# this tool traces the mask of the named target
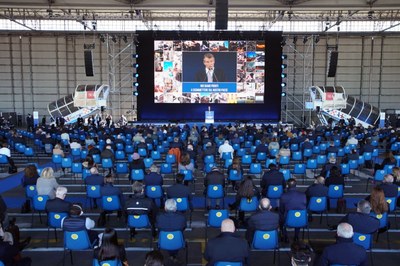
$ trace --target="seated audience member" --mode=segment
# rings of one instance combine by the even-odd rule
[[[144,266],[164,266],[163,262],[164,260],[164,258],[161,252],[157,250],[153,250],[153,251],[148,252],[145,257],[145,261]]]
[[[282,185],[283,190],[285,188],[286,184],[283,173],[279,172],[276,165],[272,163],[271,163],[268,168],[270,170],[265,171],[261,181],[262,194],[265,195],[267,192],[270,185],[276,186],[278,185]]]
[[[6,228],[8,227],[8,219],[7,206],[2,196],[0,194],[0,225],[3,225],[5,229]]]
[[[384,155],[384,159],[381,164],[376,163],[374,166],[374,173],[378,170],[382,170],[387,165],[396,165],[397,161],[394,156],[392,152],[389,150],[387,150]]]
[[[92,155],[87,155],[83,162],[82,163],[83,168],[87,169],[91,169],[92,167],[96,167],[96,165],[93,159]]]
[[[155,232],[154,228],[155,220],[157,212],[157,208],[152,199],[145,197],[144,192],[144,187],[141,182],[135,181],[132,185],[132,190],[133,194],[131,198],[125,203],[126,209],[126,215],[136,215],[147,214],[150,222],[152,226],[152,230],[153,236],[155,236]],[[130,234],[133,238],[136,233],[135,228],[131,228]]]
[[[129,165],[129,171],[131,172],[133,170],[142,169],[144,174],[145,172],[146,174],[146,168],[143,159],[141,159],[139,154],[137,153],[133,153],[132,156],[132,161]]]
[[[394,167],[393,166],[392,173],[393,179],[393,183],[398,186],[400,185],[400,167],[396,167],[398,166]]]
[[[37,169],[35,165],[31,164],[32,165],[28,165],[24,170],[24,175],[21,181],[22,182],[22,186],[25,188],[32,185],[36,186],[37,180],[39,177],[39,175]],[[31,208],[30,200],[31,199],[27,198],[21,210],[22,213],[30,212]]]
[[[291,155],[291,151],[289,145],[289,143],[285,143],[280,149],[278,155],[277,154],[277,159],[278,161],[281,156],[285,156],[290,157]]]
[[[56,144],[53,149],[52,152],[53,155],[61,155],[59,156],[64,157],[64,151],[63,151],[61,146],[60,144]]]
[[[58,186],[58,184],[54,176],[54,172],[53,168],[49,167],[47,167],[42,170],[40,178],[37,179],[36,187],[38,195],[48,195],[50,200],[55,198],[55,191]]]
[[[186,218],[182,213],[178,212],[177,211],[177,204],[175,200],[173,199],[167,199],[164,208],[165,212],[159,213],[156,218],[156,228],[160,231],[184,231],[186,227]],[[175,259],[178,251],[174,250],[175,251],[169,251],[170,256],[174,259]]]
[[[8,173],[10,174],[15,173],[17,172],[17,168],[14,161],[11,157],[11,152],[9,148],[8,149],[8,144],[5,142],[4,141],[1,145],[2,147],[0,149],[0,155],[2,155],[6,156],[7,159],[9,164],[9,169]]]
[[[223,261],[228,262],[240,262],[246,266],[249,262],[249,255],[250,255],[248,243],[237,234],[235,232],[235,227],[234,222],[230,219],[224,219],[221,224],[221,234],[215,238],[208,241],[204,254],[204,258],[208,261],[207,266],[212,266],[219,262]]]
[[[71,151],[73,149],[77,149],[81,150],[82,148],[81,144],[79,143],[77,139],[73,139],[71,143],[70,142],[70,147]]]
[[[313,197],[327,197],[328,195],[328,189],[325,185],[325,178],[321,176],[319,176],[315,179],[314,184],[313,184],[308,187],[305,193],[306,193],[307,198],[307,202],[309,202],[310,198]]]
[[[384,178],[383,182],[378,186],[383,190],[384,194],[384,197],[396,197],[397,199],[398,191],[398,186],[394,184],[393,183],[394,180],[393,175],[389,174],[385,175]]]
[[[48,200],[46,203],[46,209],[47,213],[53,212],[60,213],[69,213],[69,211],[72,205],[70,202],[64,200],[67,194],[67,188],[63,186],[59,186],[56,190],[56,197],[53,199]]]
[[[242,177],[244,172],[241,164],[241,157],[234,157],[234,158],[231,165],[229,165],[227,172],[229,177],[231,170],[236,170],[239,177]],[[234,190],[237,190],[238,188],[236,181],[232,180],[234,181],[230,181]]]
[[[246,233],[246,238],[250,245],[253,241],[254,231],[259,230],[267,231],[274,230],[279,228],[279,215],[271,211],[272,207],[269,198],[262,198],[259,203],[259,210],[248,219],[247,223],[248,225]]]
[[[377,231],[379,227],[379,220],[369,215],[371,210],[371,206],[369,202],[365,200],[362,200],[358,202],[357,207],[357,212],[353,212],[349,213],[344,217],[342,218],[341,223],[349,223],[353,228],[354,232],[356,232],[362,234],[371,234]]]
[[[73,204],[69,212],[69,216],[64,218],[61,223],[62,227],[64,231],[76,231],[87,230],[90,241],[92,243],[97,240],[98,235],[96,231],[92,230],[95,226],[95,222],[91,219],[87,217],[83,216],[83,211],[81,206],[77,204]]]
[[[382,188],[378,187],[374,187],[371,192],[371,194],[365,199],[368,200],[370,203],[371,207],[371,211],[372,211],[376,214],[382,214],[388,212],[389,207],[387,202],[386,201],[384,192]]]
[[[326,164],[322,167],[320,175],[324,177],[325,178],[329,177],[328,174],[329,173],[330,175],[330,171],[332,167],[337,166],[336,163],[336,158],[332,156],[333,157],[330,157],[327,164]]]
[[[224,152],[225,153],[231,153],[231,158],[233,158],[234,150],[232,146],[231,144],[230,146],[229,140],[225,140],[223,144],[219,147],[218,151],[220,155],[219,157],[222,158]]]
[[[183,185],[184,178],[184,174],[177,173],[175,179],[176,183],[173,185],[167,188],[166,191],[167,198],[187,198],[191,210],[193,209],[192,202],[192,194],[191,189],[187,186]]]
[[[286,227],[283,226],[285,222],[288,210],[305,210],[307,206],[306,205],[306,197],[305,193],[296,190],[297,183],[295,179],[290,178],[287,183],[287,192],[283,193],[283,194],[280,200],[279,211],[281,228],[283,227],[283,237],[285,242],[287,242],[287,234]],[[298,239],[298,235],[300,230],[299,228],[295,228],[295,233],[294,240],[297,241]]]
[[[122,213],[123,212],[121,212],[125,205],[125,199],[122,192],[120,188],[116,187],[112,184],[114,183],[114,178],[112,174],[108,174],[105,178],[105,183],[101,188],[101,196],[118,196],[120,203],[121,209],[122,207],[121,211],[118,211],[118,217],[121,217]],[[99,220],[99,226],[104,226],[106,221],[106,217],[107,211],[103,211],[100,215]]]
[[[223,173],[219,171],[218,167],[214,166],[210,172],[208,173],[204,179],[204,183],[205,189],[204,194],[206,194],[207,186],[212,185],[222,185],[222,187],[225,187],[225,177]],[[211,199],[207,199],[207,209],[210,209],[211,207]],[[216,199],[216,204],[215,208],[220,208],[220,199]]]
[[[100,187],[104,186],[104,178],[103,176],[99,174],[98,170],[96,167],[92,167],[91,169],[90,167],[90,175],[88,175],[85,179],[85,185],[88,186],[100,186]],[[97,208],[97,199],[95,198],[93,199],[94,203],[94,208]]]
[[[182,170],[186,170],[194,172],[194,165],[191,161],[191,159],[189,153],[182,153],[181,157],[180,162],[178,165],[178,171]]]
[[[340,223],[337,228],[337,235],[336,244],[329,246],[325,248],[320,259],[316,264],[318,266],[341,265],[362,265],[360,266],[368,265],[366,250],[361,246],[354,243],[352,238],[354,233],[352,225],[348,223]]]
[[[111,144],[107,144],[105,148],[101,153],[101,159],[109,159],[111,160],[113,165],[114,165],[115,158],[113,150]],[[112,166],[109,170],[108,174],[111,174],[113,172],[113,168]]]
[[[100,262],[110,260],[116,260],[116,259],[120,260],[123,266],[127,266],[129,265],[127,260],[125,248],[123,245],[119,245],[117,233],[114,229],[110,228],[105,228],[103,232],[99,236],[99,243],[98,247],[94,249],[94,259],[96,259]]]
[[[334,166],[330,169],[330,173],[329,178],[328,177],[325,181],[325,185],[328,187],[331,185],[343,185],[343,188],[345,184],[344,177],[341,173],[341,171],[338,166]]]
[[[22,250],[18,242],[16,242],[12,235],[9,233],[4,231],[1,225],[0,226],[0,261],[6,266],[30,266],[32,262],[31,258],[27,257],[22,257],[20,251]]]

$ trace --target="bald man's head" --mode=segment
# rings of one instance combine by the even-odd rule
[[[270,210],[271,208],[270,200],[267,198],[262,198],[259,203],[259,206],[261,210]]]
[[[222,221],[221,226],[221,232],[231,232],[231,233],[235,232],[235,226],[233,220],[229,219],[226,219]]]

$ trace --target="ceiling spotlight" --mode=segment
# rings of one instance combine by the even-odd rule
[[[286,96],[286,92],[281,92],[281,97],[285,97]]]
[[[134,91],[133,94],[134,96],[138,96],[139,95],[138,91]]]

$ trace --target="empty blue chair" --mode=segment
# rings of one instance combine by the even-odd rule
[[[119,259],[111,260],[105,260],[100,262],[96,259],[93,259],[93,263],[92,266],[122,266],[122,264],[120,260]]]
[[[214,155],[208,155],[204,157],[204,164],[214,163],[215,162]]]
[[[111,159],[107,158],[102,158],[101,160],[101,164],[103,169],[109,169],[113,168],[113,163]]]
[[[280,171],[283,175],[286,182],[289,178],[290,180],[291,174],[290,169],[285,169],[281,168],[280,170],[279,168],[279,173]]]
[[[118,160],[125,160],[125,152],[122,150],[117,150],[115,153],[115,159]]]
[[[294,143],[290,145],[290,150],[294,152],[299,150],[299,145],[295,143]]]
[[[146,170],[147,169],[151,167],[151,166],[154,162],[153,158],[144,158],[143,161],[145,165]]]
[[[124,163],[120,162],[116,164],[116,172],[117,176],[121,174],[124,175],[129,173],[129,168],[127,163]]]
[[[188,261],[187,256],[187,245],[184,239],[184,236],[182,231],[160,231],[159,234],[158,247],[160,250],[175,251],[182,249],[185,249],[186,256],[186,262]]]
[[[371,249],[372,239],[372,235],[370,234],[362,234],[354,231],[353,240],[354,243],[363,247],[367,250],[369,250]]]
[[[101,198],[101,190],[100,185],[87,185],[86,188],[86,193],[87,199],[89,199],[91,207],[92,209],[92,200],[95,201],[97,199]],[[87,204],[87,201],[86,202]]]
[[[251,155],[243,155],[242,158],[241,162],[243,166],[244,165],[250,165],[252,161]]]
[[[269,165],[272,164],[276,164],[276,159],[275,158],[273,159],[267,158],[266,161],[266,165],[265,163],[266,168],[269,168]]]
[[[344,175],[349,175],[350,173],[350,168],[348,164],[341,164],[341,174]]]
[[[176,162],[176,158],[175,154],[167,154],[166,157],[166,163],[173,164],[177,163]]]
[[[320,223],[322,223],[322,214],[325,213],[326,215],[327,222],[328,224],[327,205],[327,198],[325,197],[311,197],[308,203],[308,211],[309,209],[311,216],[312,214],[313,213],[317,213],[321,215],[320,218]]]
[[[262,171],[261,163],[251,163],[249,171],[250,174],[259,175],[261,175]]]
[[[302,161],[303,157],[302,159],[302,155],[301,151],[296,151],[292,153],[292,160],[297,161]]]
[[[73,251],[84,250],[91,249],[92,247],[92,243],[90,242],[88,234],[86,230],[78,231],[65,231],[64,229],[64,246],[63,265],[65,262],[66,251],[70,251],[71,264],[73,264],[72,250]]]
[[[290,157],[288,156],[280,156],[279,159],[279,164],[282,165],[288,165],[290,161]]]
[[[46,204],[49,197],[48,195],[36,195],[32,197],[32,205],[33,209],[31,221],[32,226],[33,226],[33,222],[34,212],[38,211],[39,213],[40,224],[41,222],[42,224],[41,213],[42,211],[43,213],[46,209]]]
[[[138,154],[143,157],[147,157],[147,150],[144,148],[139,148],[138,150]]]
[[[154,160],[161,160],[161,153],[157,150],[158,151],[154,150],[151,152],[151,158]]]
[[[372,180],[375,182],[373,183],[382,182],[384,178],[384,177],[386,174],[385,170],[377,170],[375,173],[373,178],[368,178],[367,180],[366,187],[366,191],[368,191],[368,188],[370,180]]]
[[[240,262],[232,262],[224,261],[220,261],[218,262],[217,262],[213,265],[216,266],[241,266],[244,265]]]
[[[272,199],[278,199],[282,196],[283,192],[283,188],[282,185],[271,185],[269,186],[268,187],[267,192],[266,194],[267,198]]]
[[[144,174],[143,169],[132,169],[130,177],[132,181],[142,181],[144,178]]]
[[[164,175],[168,174],[172,174],[173,173],[171,164],[169,163],[162,163],[161,166],[160,170],[160,174],[164,174]]]
[[[246,198],[241,198],[239,206],[239,211],[249,212],[253,212],[257,210],[258,206],[258,200],[255,196],[250,199]]]
[[[328,190],[328,197],[331,199],[338,199],[343,198],[344,192],[344,190],[343,185],[329,185]]]
[[[304,149],[303,154],[304,157],[308,158],[312,156],[312,149]]]
[[[27,185],[25,188],[25,194],[27,198],[32,198],[37,195],[36,185]]]
[[[274,255],[273,262],[275,265],[276,250],[279,254],[279,247],[278,232],[277,230],[265,231],[260,230],[256,230],[254,233],[253,238],[252,245],[251,243],[252,249],[259,250],[274,250]]]
[[[108,211],[115,211],[122,210],[122,208],[120,200],[118,195],[113,195],[109,196],[102,196],[102,206],[103,210]]]
[[[285,224],[284,222],[284,227],[295,228],[307,228],[308,231],[308,221],[307,210],[289,210],[286,215]],[[303,232],[303,239],[304,237],[304,230]]]
[[[68,216],[68,213],[64,212],[49,212],[48,215],[48,222],[47,241],[47,249],[49,245],[49,240],[50,228],[54,228],[54,232],[56,241],[57,241],[57,228],[60,228],[61,230],[61,223],[64,218]]]

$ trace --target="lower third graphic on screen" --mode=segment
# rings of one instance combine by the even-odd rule
[[[204,82],[184,82],[183,85],[182,89],[182,93],[218,93],[222,92],[229,93],[236,93],[237,91],[236,83],[234,82],[214,82],[210,83]]]

